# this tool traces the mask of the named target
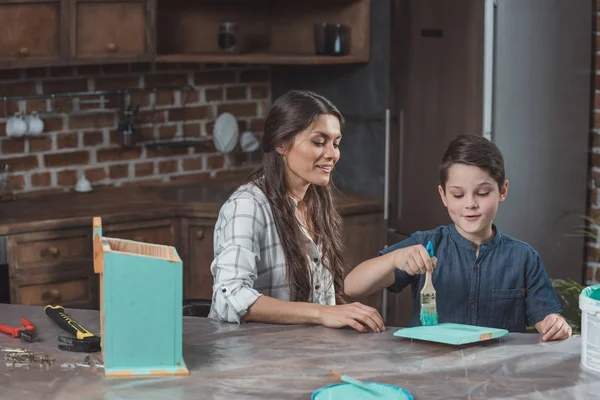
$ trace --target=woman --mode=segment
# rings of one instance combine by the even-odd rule
[[[349,326],[361,332],[367,332],[367,327],[376,332],[384,331],[384,324],[377,310],[359,303],[343,304],[343,255],[340,217],[334,206],[330,182],[333,169],[340,156],[339,148],[343,118],[335,106],[322,96],[307,91],[290,91],[275,101],[265,121],[262,165],[249,177],[248,182],[236,190],[221,208],[214,232],[215,257],[210,267],[214,278],[212,308],[209,317],[230,322],[253,321],[270,323],[293,324],[312,323],[334,328]]]

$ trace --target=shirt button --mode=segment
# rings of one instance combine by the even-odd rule
[[[226,293],[227,289],[226,291],[226,288],[222,288],[222,292],[225,293]]]
[[[476,303],[476,301],[475,300],[471,300],[470,303],[473,307]]]
[[[319,290],[320,289],[320,285],[316,285],[315,288],[315,290]]]
[[[318,258],[314,258],[313,260],[316,264],[317,262],[318,264],[319,260]]]
[[[478,270],[479,268],[478,264],[475,264],[474,267],[475,270]]]
[[[471,247],[474,249],[478,248],[477,247],[477,244],[473,243],[471,243]]]

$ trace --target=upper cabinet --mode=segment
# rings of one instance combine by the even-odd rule
[[[131,62],[141,61],[246,64],[339,64],[368,62],[370,51],[370,0],[0,0],[0,69],[41,66]]]
[[[110,0],[106,1],[90,0],[71,0],[70,36],[71,40],[71,58],[78,61],[108,62],[112,60],[119,61],[151,61],[154,55],[153,42],[155,1],[137,0]]]
[[[0,68],[14,68],[41,65],[55,65],[64,61],[68,44],[65,35],[64,22],[66,18],[67,11],[63,0],[35,0],[31,1],[19,0],[0,0]]]

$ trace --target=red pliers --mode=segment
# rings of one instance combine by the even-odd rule
[[[25,318],[21,318],[21,327],[11,327],[0,324],[0,332],[5,332],[3,333],[10,334],[14,339],[19,337],[23,339],[28,342],[33,342],[34,340],[35,328],[29,320]]]

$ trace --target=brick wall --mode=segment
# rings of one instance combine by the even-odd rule
[[[242,154],[238,147],[231,155],[225,156],[217,152],[211,140],[205,140],[205,144],[185,147],[155,147],[142,144],[157,141],[206,138],[210,139],[215,118],[222,112],[230,112],[237,117],[241,133],[248,128],[261,138],[264,119],[270,105],[269,68],[264,66],[238,67],[189,64],[125,64],[118,65],[38,68],[22,70],[0,71],[0,97],[100,90],[118,90],[130,88],[158,88],[192,86],[192,91],[160,90],[154,93],[133,93],[125,101],[140,104],[135,135],[136,145],[129,149],[122,146],[122,136],[117,130],[120,117],[117,111],[122,101],[120,96],[99,96],[69,100],[65,98],[21,101],[0,102],[0,163],[9,164],[10,180],[17,193],[40,191],[59,191],[72,189],[82,172],[93,185],[118,185],[141,182],[207,179],[241,169],[251,169],[256,162],[252,155]],[[45,125],[44,132],[38,136],[19,138],[7,137],[5,128],[7,117],[18,111],[41,112]]]
[[[594,37],[593,44],[593,52],[594,68],[596,73],[593,85],[594,98],[592,104],[592,125],[590,147],[590,173],[589,204],[589,216],[600,221],[600,110],[600,0],[594,1],[594,12],[593,33]],[[600,236],[598,240],[589,239],[587,243],[587,261],[585,278],[587,284],[592,284],[600,282]],[[600,231],[600,227],[591,225],[590,230],[600,235]]]

